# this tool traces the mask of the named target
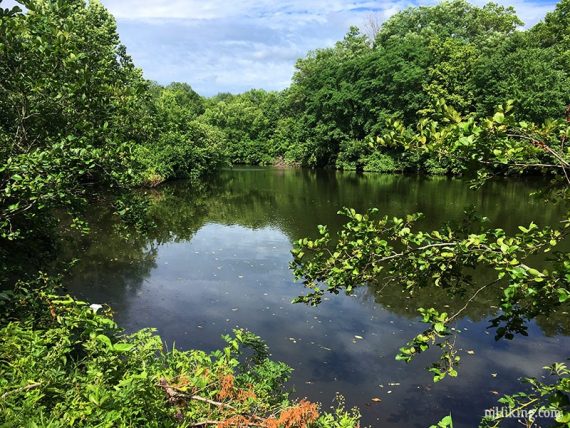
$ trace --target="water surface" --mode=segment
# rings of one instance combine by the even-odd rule
[[[327,224],[337,230],[343,219],[335,213],[344,205],[362,211],[375,206],[384,214],[401,216],[411,212],[424,212],[423,227],[436,227],[445,221],[460,219],[464,210],[473,205],[496,225],[511,231],[534,220],[540,225],[554,224],[561,218],[562,208],[531,199],[527,194],[544,184],[535,180],[494,182],[472,191],[466,181],[443,178],[427,178],[317,171],[246,168],[224,171],[203,189],[197,189],[187,182],[172,183],[146,195],[158,220],[156,229],[144,236],[131,231],[128,240],[118,231],[110,213],[105,207],[93,207],[92,234],[67,250],[81,259],[67,285],[74,294],[91,302],[111,304],[119,323],[129,331],[155,326],[163,339],[179,348],[215,349],[223,345],[220,337],[239,325],[263,337],[271,347],[273,358],[285,362],[294,368],[291,384],[297,395],[330,405],[338,392],[346,397],[347,405],[361,407],[364,425],[388,427],[425,427],[451,412],[457,426],[475,426],[485,408],[496,406],[497,395],[521,389],[517,377],[542,375],[541,366],[568,358],[570,323],[567,312],[530,323],[529,336],[496,342],[487,327],[496,310],[489,306],[497,291],[489,290],[469,307],[460,323],[459,347],[474,354],[463,352],[459,377],[434,384],[425,369],[437,355],[429,352],[408,365],[394,360],[399,347],[424,328],[417,318],[417,307],[448,305],[451,311],[462,306],[462,299],[450,299],[440,290],[425,290],[412,301],[397,289],[360,288],[353,296],[330,296],[317,308],[289,303],[304,290],[295,283],[288,267],[293,240],[316,235],[317,224]]]

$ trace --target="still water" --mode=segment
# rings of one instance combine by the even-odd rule
[[[273,357],[295,368],[290,385],[296,396],[331,404],[339,392],[350,406],[359,406],[363,415],[363,425],[378,427],[426,427],[452,412],[456,426],[475,426],[485,409],[495,406],[498,395],[520,389],[517,378],[541,375],[541,367],[568,358],[570,322],[567,312],[531,322],[528,336],[496,342],[487,322],[497,313],[488,302],[497,298],[489,289],[463,313],[457,345],[463,350],[459,377],[434,384],[425,369],[437,356],[429,352],[407,365],[393,359],[401,346],[424,328],[417,318],[417,307],[450,307],[450,312],[462,306],[461,299],[448,299],[441,290],[425,290],[412,301],[396,289],[361,288],[353,295],[328,296],[318,308],[289,303],[304,290],[295,282],[288,267],[293,241],[306,236],[315,236],[318,223],[338,230],[343,220],[336,213],[343,205],[362,211],[375,206],[384,214],[401,216],[413,212],[424,212],[423,227],[436,227],[449,220],[460,219],[464,210],[473,205],[495,225],[511,231],[534,220],[540,225],[555,224],[561,217],[564,207],[550,206],[528,196],[542,183],[513,181],[493,182],[476,191],[464,180],[263,168],[244,168],[223,171],[204,188],[196,189],[186,182],[176,182],[145,194],[158,227],[143,236],[131,230],[126,240],[124,229],[120,234],[108,209],[93,206],[92,226],[94,233],[68,248],[69,253],[81,259],[67,285],[73,294],[94,303],[107,303],[115,310],[117,322],[129,331],[154,326],[169,346],[210,350],[223,346],[220,336],[239,325],[263,337],[271,347]]]

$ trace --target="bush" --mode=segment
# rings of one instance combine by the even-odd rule
[[[348,412],[339,407],[334,414],[319,415],[318,406],[307,401],[291,402],[283,386],[292,370],[284,364],[268,360],[268,347],[255,335],[243,330],[235,330],[232,336],[225,336],[225,348],[209,354],[201,351],[166,351],[159,336],[147,329],[126,336],[110,317],[110,310],[65,297],[36,292],[33,309],[23,305],[17,313],[19,319],[4,324],[0,331],[0,368],[1,422],[3,427],[37,426],[152,426],[157,427],[186,426],[204,421],[218,421],[216,425],[229,427],[255,422],[268,427],[290,426],[323,427],[355,427],[359,417],[354,411]]]
[[[336,161],[336,168],[343,170],[356,170],[361,171],[363,168],[363,158],[367,156],[372,150],[372,148],[367,141],[361,140],[345,140],[340,145],[340,149]]]
[[[373,141],[369,138],[362,140],[352,140],[343,142],[340,147],[340,151],[336,161],[336,168],[343,170],[351,170],[371,172],[388,173],[398,172],[403,170],[403,165],[391,154],[383,151],[378,147],[376,147]]]
[[[218,168],[224,161],[224,155],[221,148],[224,142],[224,134],[214,127],[197,121],[193,121],[188,124],[188,132],[168,131],[162,133],[154,143],[137,147],[136,157],[142,166],[143,173],[140,180],[143,185],[156,185],[168,179],[183,178],[197,178]]]
[[[402,171],[402,165],[390,155],[382,152],[376,151],[364,159],[363,171],[370,172],[392,173]]]

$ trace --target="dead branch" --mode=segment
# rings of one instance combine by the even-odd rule
[[[42,385],[38,381],[37,383],[33,383],[13,390],[5,392],[0,398],[0,399],[4,400],[7,396],[20,392],[27,391],[34,389]]]

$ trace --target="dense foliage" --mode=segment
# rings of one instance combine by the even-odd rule
[[[411,298],[424,287],[443,289],[451,297],[463,297],[465,304],[452,314],[445,308],[419,308],[420,320],[428,326],[399,350],[396,359],[408,362],[434,345],[441,349],[441,357],[428,368],[436,382],[450,376],[457,376],[461,355],[454,342],[461,331],[454,326],[459,317],[486,287],[498,290],[497,299],[489,304],[500,309],[499,315],[489,320],[490,326],[495,332],[495,339],[513,339],[518,335],[527,335],[528,323],[537,317],[567,311],[570,303],[570,255],[566,250],[570,220],[567,214],[556,227],[539,228],[536,224],[520,225],[517,233],[507,233],[502,229],[486,227],[486,219],[469,212],[461,224],[445,224],[438,230],[421,230],[415,225],[421,214],[411,214],[404,218],[379,216],[377,210],[361,214],[350,208],[340,212],[349,218],[337,236],[331,236],[326,226],[320,226],[318,239],[301,238],[293,252],[294,260],[292,266],[296,275],[310,291],[296,301],[319,305],[325,292],[338,293],[342,290],[349,294],[356,287],[366,284],[379,284],[383,287],[398,287]],[[463,116],[442,101],[436,108],[428,110],[412,129],[397,121],[392,122],[388,132],[377,139],[381,146],[398,145],[411,152],[435,156],[460,170],[474,164],[478,167],[477,187],[489,179],[494,171],[504,170],[521,173],[531,170],[539,170],[552,175],[552,184],[541,196],[557,202],[568,200],[567,190],[570,186],[570,152],[567,145],[570,135],[570,120],[550,120],[541,125],[516,120],[512,112],[512,103],[507,103],[488,118],[478,119],[476,114]],[[565,364],[557,363],[549,369],[555,377],[554,383],[546,383],[533,379],[527,380],[533,391],[502,398],[501,402],[514,412],[521,409],[532,410],[525,419],[531,427],[540,410],[558,411],[556,422],[565,427],[570,419],[570,377]],[[483,426],[497,426],[508,418],[505,414],[483,420]],[[537,265],[537,254],[551,255]]]
[[[513,99],[520,119],[538,123],[563,117],[566,106],[570,103],[570,64],[568,44],[568,0],[564,0],[540,23],[528,30],[518,30],[522,23],[513,9],[490,3],[480,8],[462,0],[440,2],[435,6],[409,8],[398,13],[382,24],[373,40],[354,27],[333,47],[316,50],[297,62],[291,87],[278,94],[266,94],[256,91],[236,96],[220,96],[212,98],[205,114],[207,120],[225,130],[229,144],[229,157],[232,162],[262,164],[277,160],[308,166],[330,166],[342,169],[386,172],[417,171],[457,174],[455,169],[434,156],[420,156],[401,147],[380,147],[372,143],[388,122],[398,120],[406,127],[413,127],[422,116],[421,110],[435,108],[443,102],[463,115],[474,114],[481,118],[494,114],[497,105]]]
[[[15,304],[3,313],[0,335],[3,339],[0,345],[0,419],[3,427],[50,426],[153,426],[157,427],[180,426],[217,426],[221,427],[252,426],[275,428],[286,426],[293,427],[352,428],[357,424],[358,414],[353,411],[344,411],[341,404],[334,413],[321,413],[317,405],[308,401],[290,402],[284,384],[291,370],[284,364],[269,360],[267,346],[256,336],[244,330],[235,330],[232,336],[223,337],[226,343],[223,348],[210,354],[200,351],[167,350],[161,339],[151,330],[142,330],[130,335],[124,334],[109,316],[110,309],[77,301],[67,296],[50,295],[44,291],[29,291],[15,298]]]
[[[167,426],[354,427],[359,416],[340,407],[332,413],[320,414],[318,406],[307,401],[291,402],[283,386],[291,369],[269,360],[266,346],[253,334],[238,330],[218,352],[165,350],[161,340],[152,330],[125,335],[110,317],[108,310],[57,295],[59,267],[50,263],[50,253],[70,229],[90,232],[81,213],[101,192],[113,189],[112,202],[118,215],[143,230],[148,228],[146,200],[128,191],[136,186],[154,186],[173,178],[197,178],[228,162],[252,164],[284,163],[382,172],[415,171],[442,174],[464,174],[478,169],[481,181],[496,173],[547,173],[560,191],[551,197],[566,198],[570,170],[568,106],[570,99],[570,0],[564,0],[536,26],[523,32],[514,10],[493,4],[477,7],[461,0],[405,10],[393,16],[370,38],[354,28],[333,47],[316,50],[298,61],[291,87],[280,93],[254,90],[238,95],[222,94],[206,100],[186,84],[174,83],[164,87],[145,80],[120,42],[114,19],[97,0],[19,0],[23,8],[0,9],[0,338],[0,424],[8,426]],[[567,237],[569,218],[553,229],[524,224],[516,235],[487,227],[482,219],[470,214],[463,225],[444,225],[439,230],[421,231],[415,225],[418,215],[391,218],[345,210],[349,220],[337,238],[321,227],[319,239],[301,239],[295,252],[295,272],[312,291],[299,300],[317,304],[325,291],[336,292],[379,280],[401,285],[408,294],[427,285],[467,295],[466,306],[486,287],[501,288],[500,316],[491,321],[498,339],[525,334],[528,320],[566,308],[570,299],[570,259],[561,248]],[[440,308],[424,308],[420,315],[427,328],[401,348],[398,358],[407,362],[434,344],[442,349],[441,359],[430,368],[436,381],[456,374],[460,357],[453,345],[454,321],[463,309],[450,315]],[[530,379],[531,391],[501,399],[510,407],[548,408],[563,411],[557,423],[568,424],[568,369],[562,363],[551,366],[554,384]],[[494,275],[486,284],[473,283],[470,272],[482,267]],[[541,253],[554,254],[546,266],[534,266],[532,256]],[[493,427],[501,417],[483,422]]]
[[[28,9],[24,15],[19,8],[1,9],[0,20],[0,173],[0,232],[3,239],[13,240],[37,229],[29,223],[39,219],[44,224],[49,209],[63,206],[73,210],[84,204],[86,195],[98,186],[123,188],[142,183],[155,184],[170,178],[198,176],[219,166],[223,159],[222,150],[216,149],[224,139],[220,132],[207,125],[193,121],[204,111],[203,100],[186,85],[174,84],[164,88],[156,88],[143,79],[141,71],[135,67],[118,37],[114,19],[99,2],[28,0],[21,3]]]
[[[292,402],[284,386],[291,369],[283,364],[269,361],[267,347],[253,334],[237,330],[220,351],[209,354],[199,351],[168,351],[156,333],[147,330],[126,336],[109,316],[110,312],[57,294],[61,292],[57,275],[67,268],[50,262],[59,240],[69,238],[69,228],[90,233],[82,212],[101,191],[115,190],[111,200],[119,216],[143,229],[153,229],[145,220],[147,204],[128,190],[136,185],[156,185],[165,180],[180,177],[197,178],[223,164],[225,133],[199,117],[205,111],[205,101],[184,83],[160,87],[144,80],[120,43],[113,18],[98,1],[21,0],[25,13],[18,7],[0,10],[0,237],[0,425],[5,426],[230,426],[242,425],[266,427],[297,426],[332,427],[352,427],[358,424],[359,414],[338,409],[322,415],[317,405],[308,401]]]

